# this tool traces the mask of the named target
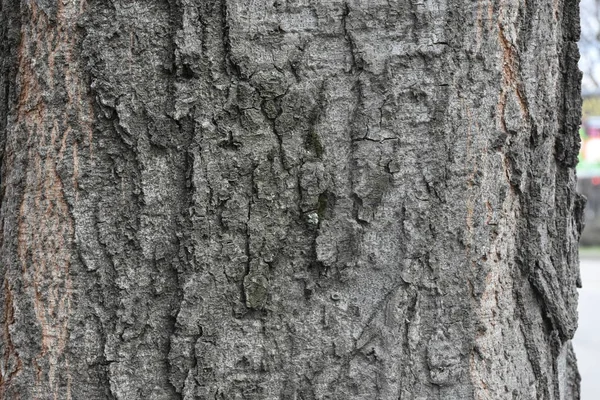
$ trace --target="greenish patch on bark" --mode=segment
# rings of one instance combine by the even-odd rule
[[[322,158],[324,151],[323,146],[317,133],[312,129],[308,133],[306,140],[305,146],[308,151],[314,152],[317,158]]]
[[[246,306],[251,309],[263,309],[266,303],[268,292],[268,288],[269,286],[267,278],[262,275],[247,275],[244,279],[244,291],[246,298]]]
[[[327,193],[322,193],[319,195],[318,202],[317,213],[319,217],[320,220],[324,219],[328,204],[328,198]]]

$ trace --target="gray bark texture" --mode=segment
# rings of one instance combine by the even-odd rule
[[[577,326],[578,243],[584,201],[575,192],[580,107],[578,58],[579,16],[575,0],[0,0],[0,85],[1,181],[0,399],[154,400],[191,399],[415,399],[579,399],[579,377],[570,341]]]

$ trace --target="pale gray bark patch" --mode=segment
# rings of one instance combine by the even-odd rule
[[[577,67],[578,14],[575,0],[466,2],[461,0],[409,1],[210,0],[89,1],[64,3],[3,0],[1,14],[0,137],[2,141],[2,225],[0,315],[2,324],[0,396],[8,398],[137,399],[579,399],[579,378],[570,342],[577,325],[578,245],[584,201],[575,192],[581,77]]]

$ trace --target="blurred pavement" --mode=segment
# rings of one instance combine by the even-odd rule
[[[574,338],[573,343],[582,379],[581,400],[594,400],[600,398],[600,283],[600,255],[594,257],[581,255],[581,271],[583,288],[579,290],[579,326]]]

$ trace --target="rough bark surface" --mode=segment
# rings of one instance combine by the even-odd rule
[[[578,242],[583,201],[575,192],[580,108],[578,58],[579,15],[576,0],[346,0],[0,0],[0,120],[2,175],[0,274],[0,397],[4,399],[303,399],[578,399],[578,374],[570,343],[577,325]]]

